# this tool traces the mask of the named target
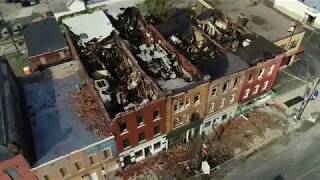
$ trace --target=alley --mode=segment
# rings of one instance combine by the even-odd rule
[[[228,180],[238,179],[239,180],[269,180],[274,179],[278,176],[282,176],[284,180],[314,180],[320,178],[320,156],[319,152],[320,146],[320,136],[319,125],[312,127],[307,130],[301,130],[301,132],[294,133],[281,139],[276,143],[253,155],[244,160],[237,163],[230,172],[224,174],[224,169],[220,169],[217,173],[221,175],[225,175],[223,179]],[[308,122],[305,126],[312,126]]]

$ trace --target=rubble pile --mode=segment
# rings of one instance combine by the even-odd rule
[[[87,127],[88,130],[93,132],[97,135],[101,137],[107,137],[111,135],[110,127],[109,127],[107,118],[101,113],[105,110],[101,108],[97,102],[99,101],[95,99],[91,93],[88,86],[86,85],[82,87],[80,91],[76,93],[71,96],[72,103],[78,105],[78,110],[77,115],[81,120]]]

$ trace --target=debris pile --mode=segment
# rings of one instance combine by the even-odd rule
[[[98,101],[91,93],[88,86],[86,85],[81,88],[80,92],[71,95],[71,103],[78,105],[78,110],[77,115],[81,120],[87,127],[88,130],[93,132],[97,135],[103,137],[107,137],[111,135],[110,126],[109,128],[108,119],[100,112],[104,111],[103,107],[99,106]]]

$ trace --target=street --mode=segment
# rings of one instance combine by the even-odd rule
[[[278,142],[262,150],[242,161],[237,162],[231,171],[227,173],[223,179],[226,180],[270,180],[274,179],[278,176],[284,178],[281,180],[313,180],[320,179],[320,155],[319,151],[320,147],[320,137],[319,124],[307,130],[303,130],[300,132],[294,133],[286,137],[281,138]],[[223,168],[217,172],[223,175]]]

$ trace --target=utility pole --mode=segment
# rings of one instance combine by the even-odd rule
[[[9,32],[9,35],[12,42],[15,47],[16,51],[19,52],[19,50],[15,42],[12,34],[10,30]],[[7,29],[8,27],[8,25],[6,21],[3,16],[3,14],[1,11],[0,14],[1,18],[4,23],[6,27]]]
[[[297,116],[297,120],[300,120],[303,113],[306,107],[311,100],[311,99],[313,95],[316,90],[317,87],[320,83],[320,78],[317,78],[316,84],[315,85],[311,93],[311,95],[310,93],[306,101],[304,102],[299,111],[299,114]]]

